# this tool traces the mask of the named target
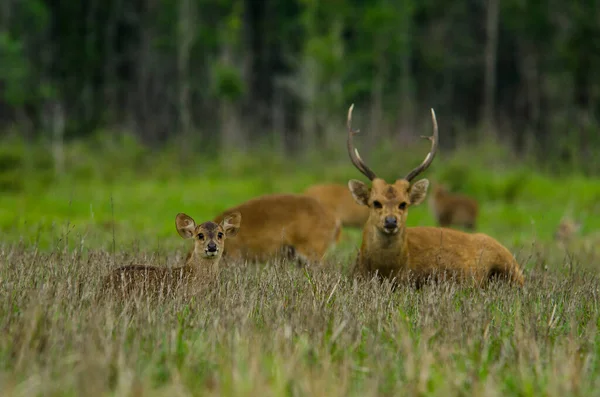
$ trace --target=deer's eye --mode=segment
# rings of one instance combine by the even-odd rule
[[[200,233],[199,235],[198,233],[198,239],[203,240],[204,240],[204,234]]]
[[[382,208],[382,204],[378,201],[374,201],[373,203],[373,207],[377,209],[378,209]]]
[[[222,239],[223,237],[223,233],[221,232],[220,231],[217,235],[218,239]]]
[[[401,202],[403,203],[400,203],[398,208],[401,210],[404,210],[406,208],[407,204],[406,202]]]

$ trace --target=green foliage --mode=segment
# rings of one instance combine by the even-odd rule
[[[52,182],[54,174],[54,165],[50,154],[40,145],[31,145],[16,137],[12,137],[4,140],[0,148],[0,193],[33,192],[46,187]]]
[[[5,86],[2,91],[2,99],[12,106],[22,106],[27,100],[30,93],[23,89],[29,82],[31,78],[30,73],[29,65],[24,53],[22,43],[15,39],[5,32],[0,32],[0,57],[3,61],[3,65],[0,69],[0,81],[5,81]]]
[[[37,60],[32,56],[30,46],[43,32],[47,25],[49,17],[47,8],[42,0],[29,0],[18,5],[13,19],[24,22],[9,30],[7,25],[0,30],[0,59],[2,59],[2,66],[0,70],[0,99],[15,108],[22,108],[26,105],[48,97],[51,93],[48,82],[39,80],[39,66]],[[10,13],[10,5],[2,11]]]
[[[516,202],[527,188],[531,171],[524,168],[518,168],[508,171],[500,172],[492,178],[490,178],[490,170],[485,170],[477,169],[469,162],[461,159],[450,163],[438,174],[439,181],[447,185],[451,191],[461,191],[470,193],[484,200],[500,200],[507,204],[511,204]]]
[[[234,102],[240,99],[244,93],[245,89],[244,84],[239,71],[234,67],[223,64],[214,64],[213,71],[214,93],[217,98],[223,99],[229,101]]]

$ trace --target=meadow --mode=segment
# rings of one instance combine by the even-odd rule
[[[99,139],[66,145],[63,168],[57,170],[47,147],[8,139],[0,149],[0,327],[0,389],[3,395],[169,395],[373,396],[378,395],[485,396],[504,395],[531,396],[600,395],[599,278],[600,182],[575,171],[548,170],[493,145],[463,148],[450,153],[441,152],[423,176],[478,198],[482,208],[477,230],[491,235],[510,248],[524,268],[527,283],[522,290],[497,282],[482,290],[452,283],[429,284],[418,290],[404,286],[392,291],[388,282],[356,281],[347,275],[360,243],[360,230],[344,230],[340,243],[328,253],[322,267],[300,268],[285,262],[229,266],[218,281],[194,295],[156,302],[141,298],[122,303],[115,299],[95,301],[98,285],[111,268],[124,264],[179,265],[190,246],[175,233],[175,215],[181,211],[205,221],[231,206],[263,193],[300,192],[311,184],[324,181],[346,183],[349,178],[363,179],[349,162],[343,148],[291,158],[262,148],[251,154],[194,152],[173,146],[154,152],[128,139]],[[388,181],[403,176],[428,151],[426,143],[401,152],[385,144],[367,154],[374,169]],[[559,247],[551,237],[563,214],[583,220],[581,234],[567,247]],[[409,211],[409,226],[435,224],[426,203]]]

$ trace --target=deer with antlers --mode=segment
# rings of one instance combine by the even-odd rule
[[[362,242],[354,270],[365,277],[376,273],[381,277],[395,278],[401,281],[411,281],[419,285],[429,280],[444,279],[448,277],[464,280],[473,280],[478,285],[482,285],[488,280],[494,277],[503,278],[520,285],[524,285],[524,279],[518,264],[510,251],[490,236],[481,233],[471,234],[451,229],[435,227],[406,227],[409,206],[417,206],[425,200],[429,182],[426,178],[412,183],[415,178],[429,167],[435,157],[438,145],[438,128],[434,110],[431,110],[433,125],[433,136],[424,138],[431,140],[431,149],[423,162],[404,177],[390,184],[377,176],[360,157],[358,150],[354,147],[353,136],[359,132],[353,130],[351,125],[353,105],[348,110],[347,125],[348,131],[347,148],[351,161],[357,169],[371,181],[371,187],[358,180],[350,180],[348,186],[356,202],[369,208],[369,217],[363,228]]]

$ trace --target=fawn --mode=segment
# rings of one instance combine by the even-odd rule
[[[133,265],[120,267],[112,271],[106,278],[104,284],[104,291],[111,290],[125,294],[143,291],[156,293],[171,294],[180,286],[188,287],[198,283],[214,279],[220,273],[220,264],[224,249],[226,240],[235,236],[240,228],[241,218],[240,213],[233,213],[224,218],[222,222],[218,223],[210,221],[197,225],[191,217],[183,213],[179,213],[176,217],[176,228],[180,236],[185,239],[194,239],[194,247],[189,253],[183,266],[172,268],[166,268],[153,266]]]

